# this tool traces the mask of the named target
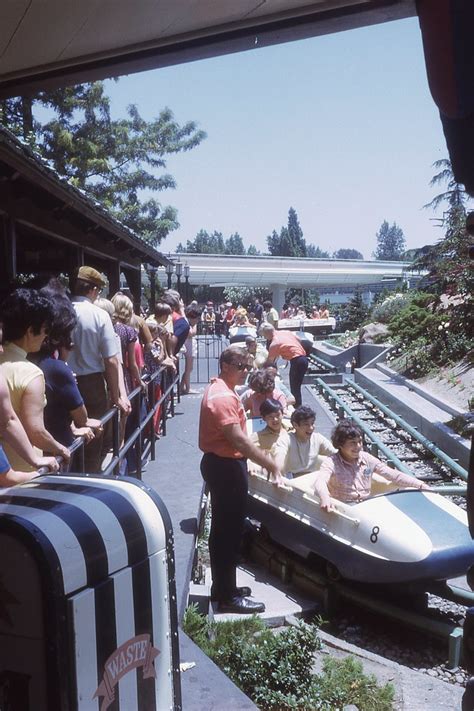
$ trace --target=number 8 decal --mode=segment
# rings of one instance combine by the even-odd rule
[[[378,535],[380,531],[380,529],[378,526],[374,526],[372,530],[372,532],[370,536],[370,541],[375,544],[378,540]]]

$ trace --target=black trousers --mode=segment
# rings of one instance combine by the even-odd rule
[[[247,459],[236,459],[221,457],[211,453],[205,453],[201,462],[201,473],[210,491],[212,512],[209,544],[212,578],[211,598],[221,601],[230,600],[236,593],[236,570],[244,527],[247,501],[248,484]]]
[[[306,371],[308,367],[308,357],[302,355],[291,359],[290,363],[289,380],[291,392],[295,398],[295,407],[299,407],[302,403],[301,388]]]
[[[94,373],[89,375],[77,376],[77,380],[78,388],[83,398],[89,417],[99,419],[106,413],[109,407],[105,378],[103,373]],[[104,432],[95,436],[93,440],[86,445],[84,451],[84,464],[86,473],[96,474],[101,472],[102,462],[106,455],[111,434],[111,420],[106,425]]]

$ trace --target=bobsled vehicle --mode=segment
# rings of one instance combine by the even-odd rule
[[[229,330],[229,340],[231,344],[235,343],[244,342],[246,337],[251,336],[256,339],[257,333],[256,328],[250,325],[234,325]]]
[[[444,497],[433,492],[410,489],[398,490],[384,478],[374,474],[371,498],[354,504],[336,502],[337,511],[328,513],[320,508],[318,498],[313,494],[316,471],[288,481],[292,491],[277,487],[260,474],[253,474],[249,479],[248,516],[260,522],[273,540],[303,557],[313,553],[331,563],[330,570],[346,579],[369,583],[414,583],[428,581],[442,581],[465,574],[474,563],[474,543],[470,535],[465,512]]]
[[[334,317],[329,317],[325,319],[301,319],[297,318],[285,319],[280,319],[278,322],[278,330],[306,331],[314,335],[324,335],[330,333],[336,329],[336,321]]]

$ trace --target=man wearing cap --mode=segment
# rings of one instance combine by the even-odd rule
[[[111,405],[115,405],[124,413],[129,413],[131,409],[129,400],[120,397],[119,388],[119,363],[117,343],[113,326],[109,314],[92,303],[97,299],[106,283],[105,278],[94,268],[87,266],[81,266],[78,272],[74,288],[72,300],[78,320],[72,335],[74,347],[68,359],[68,363],[76,375],[79,389],[90,417],[100,419],[107,411]],[[100,473],[102,461],[106,453],[104,438],[97,435],[84,449],[85,472]]]

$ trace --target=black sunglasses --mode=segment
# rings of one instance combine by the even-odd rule
[[[237,368],[237,370],[242,371],[247,370],[251,370],[251,366],[247,363],[245,363],[240,361],[237,363],[232,363],[233,366]]]

